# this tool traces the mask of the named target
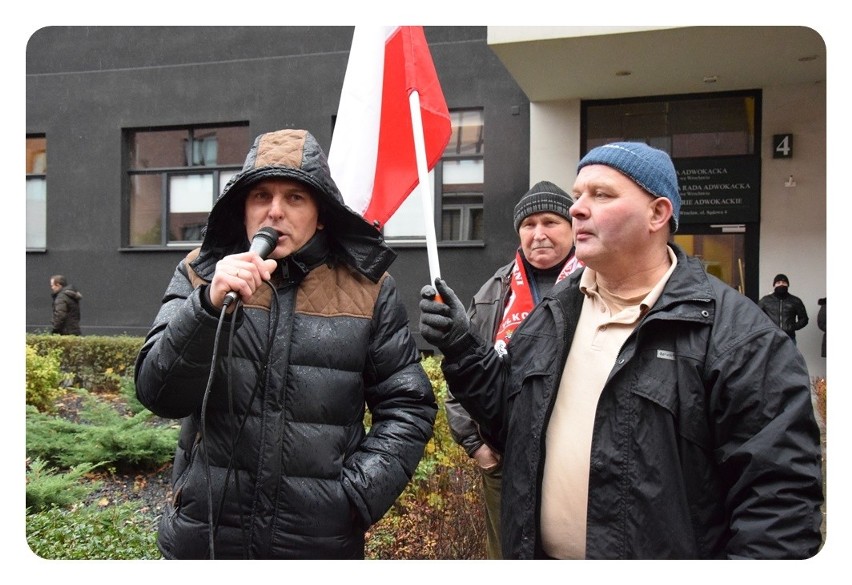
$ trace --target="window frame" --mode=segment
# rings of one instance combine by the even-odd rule
[[[459,211],[459,225],[457,230],[459,237],[454,239],[441,239],[442,242],[482,242],[483,238],[476,238],[472,237],[473,227],[474,222],[473,217],[475,211],[484,212],[484,206],[481,201],[476,203],[460,203],[444,204],[441,209],[441,213],[442,223],[441,227],[443,236],[444,227],[443,220],[443,214],[447,212]]]
[[[482,239],[472,239],[472,229],[473,219],[470,210],[478,210],[484,213],[485,159],[484,145],[485,121],[485,107],[479,107],[457,108],[450,110],[451,119],[454,114],[462,114],[466,112],[478,112],[482,123],[479,129],[476,152],[459,154],[445,152],[436,168],[436,179],[435,183],[441,187],[440,193],[436,193],[435,210],[436,231],[439,236],[438,243],[446,245],[478,245],[483,243],[485,238],[485,226],[482,227]],[[457,194],[444,188],[444,163],[468,161],[482,161],[482,180],[479,191],[475,192],[465,189],[463,194]],[[462,215],[459,229],[461,233],[459,239],[444,239],[443,211],[461,209]],[[476,200],[471,202],[459,202],[462,198]],[[452,145],[447,144],[448,150]]]
[[[480,246],[484,244],[485,229],[483,225],[483,239],[460,239],[446,240],[442,238],[443,230],[443,213],[446,208],[453,209],[463,205],[465,210],[479,209],[484,211],[485,159],[484,147],[485,107],[452,108],[449,112],[452,120],[454,114],[469,112],[478,112],[482,121],[477,148],[480,153],[447,154],[452,145],[448,143],[447,148],[440,159],[429,173],[434,195],[432,217],[435,227],[438,244],[443,247],[462,246]],[[464,193],[456,195],[451,190],[444,190],[444,163],[467,160],[482,161],[482,183],[472,183],[480,186],[480,190],[471,192],[468,188]],[[418,233],[398,236],[388,235],[383,227],[384,238],[389,244],[396,247],[419,247],[425,244],[425,227],[418,226]],[[402,205],[416,205],[411,202],[413,198],[420,197],[419,185]],[[472,216],[468,213],[462,222],[466,227],[472,224]],[[459,202],[459,198],[478,199],[473,202]],[[418,199],[415,209],[420,210],[422,204]],[[471,235],[468,227],[467,234],[461,235]]]
[[[247,121],[218,123],[136,127],[123,129],[123,176],[126,207],[123,224],[125,232],[123,237],[125,250],[159,250],[191,249],[199,246],[203,240],[178,240],[169,238],[172,201],[171,178],[185,176],[211,176],[212,182],[210,211],[227,183],[223,183],[221,178],[223,173],[234,174],[242,170],[244,161],[225,164],[203,164],[191,164],[195,162],[187,160],[187,166],[176,166],[172,165],[140,168],[132,168],[131,153],[136,135],[142,133],[186,131],[186,138],[193,141],[195,133],[213,130],[226,129],[245,128],[245,138],[247,142],[243,154],[249,147],[251,138]],[[133,214],[134,178],[144,176],[155,176],[160,178],[159,203],[159,243],[133,243],[134,236],[132,228]],[[190,148],[188,152],[194,153],[194,148]]]
[[[626,98],[583,100],[581,104],[581,157],[593,148],[589,134],[589,109],[604,106],[625,106],[634,105],[638,107],[657,105],[668,107],[672,104],[691,102],[709,102],[734,98],[751,98],[753,109],[750,115],[752,117],[749,137],[750,143],[744,153],[704,154],[694,154],[686,155],[681,152],[672,152],[676,136],[688,136],[689,134],[671,133],[671,122],[666,120],[666,133],[651,137],[647,136],[640,138],[633,136],[627,137],[621,136],[596,139],[604,143],[616,140],[643,141],[670,154],[674,158],[684,158],[730,156],[759,156],[761,127],[760,121],[762,97],[759,89],[733,91],[649,96]],[[595,141],[594,146],[599,145]]]
[[[25,199],[25,230],[26,252],[42,252],[47,250],[47,149],[47,139],[46,134],[41,133],[39,134],[26,134],[26,150],[27,154],[25,178],[25,197],[28,197],[30,182],[41,182],[44,195],[44,206],[41,219],[42,223],[43,241],[40,245],[35,245],[31,246],[29,243],[30,237],[29,227],[30,223],[30,216],[29,200]],[[44,172],[31,172],[31,162],[29,157],[31,140],[36,141],[41,139],[44,143]]]

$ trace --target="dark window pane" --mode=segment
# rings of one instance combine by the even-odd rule
[[[235,126],[231,127],[221,127],[215,129],[218,145],[218,165],[235,165],[241,168],[244,162],[247,152],[251,145],[251,139],[248,126]]]
[[[616,141],[637,141],[644,142],[668,152],[675,158],[755,154],[755,97],[751,95],[732,95],[710,96],[705,95],[679,99],[618,102],[589,104],[585,111],[587,140],[585,146],[585,151],[606,143]]]
[[[130,170],[154,168],[167,168],[224,165],[242,165],[249,145],[248,126],[234,126],[230,127],[200,128],[169,130],[137,131],[130,135]]]
[[[46,138],[41,137],[39,138],[26,138],[26,174],[46,174]]]
[[[441,240],[458,240],[460,235],[461,211],[458,209],[444,209],[442,213]]]
[[[472,208],[470,211],[470,226],[471,224],[469,239],[474,240],[485,240],[484,227],[484,214],[482,208]]]
[[[203,239],[202,230],[206,224],[209,213],[169,213],[169,242],[199,242]]]
[[[188,135],[187,130],[171,130],[167,131],[155,131],[137,132],[132,135],[130,143],[130,169],[165,168],[181,167],[186,166],[186,156],[185,145]]]
[[[130,210],[130,246],[162,245],[162,202],[164,198],[162,193],[163,175],[159,174],[139,175],[131,177]]]

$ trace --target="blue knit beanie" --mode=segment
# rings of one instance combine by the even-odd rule
[[[624,142],[616,142],[594,148],[582,158],[577,167],[577,171],[586,166],[596,164],[606,165],[619,171],[631,179],[646,191],[656,197],[665,197],[671,201],[673,209],[671,221],[671,233],[677,232],[681,202],[676,171],[670,157],[666,152],[651,147],[644,143]]]

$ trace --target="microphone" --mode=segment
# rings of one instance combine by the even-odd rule
[[[278,238],[282,235],[279,231],[271,227],[263,227],[253,236],[249,251],[255,251],[264,261],[277,245]],[[227,293],[223,302],[226,307],[238,299],[238,293],[234,291]]]

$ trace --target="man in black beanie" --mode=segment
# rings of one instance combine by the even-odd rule
[[[809,322],[805,306],[800,298],[789,293],[789,279],[784,273],[776,275],[773,281],[774,292],[761,298],[758,303],[760,307],[774,323],[787,333],[794,342],[796,341],[796,331],[805,327]]]
[[[521,243],[512,261],[498,269],[474,296],[468,310],[472,328],[484,339],[489,340],[500,354],[504,354],[513,332],[531,310],[553,286],[581,266],[574,254],[573,237],[570,214],[571,198],[565,191],[549,181],[541,181],[529,189],[514,207],[513,222]],[[502,470],[501,453],[483,439],[476,424],[448,390],[446,402],[446,414],[453,438],[476,461],[482,477],[482,488],[486,509],[486,552],[489,559],[502,559],[500,537],[500,509]]]

